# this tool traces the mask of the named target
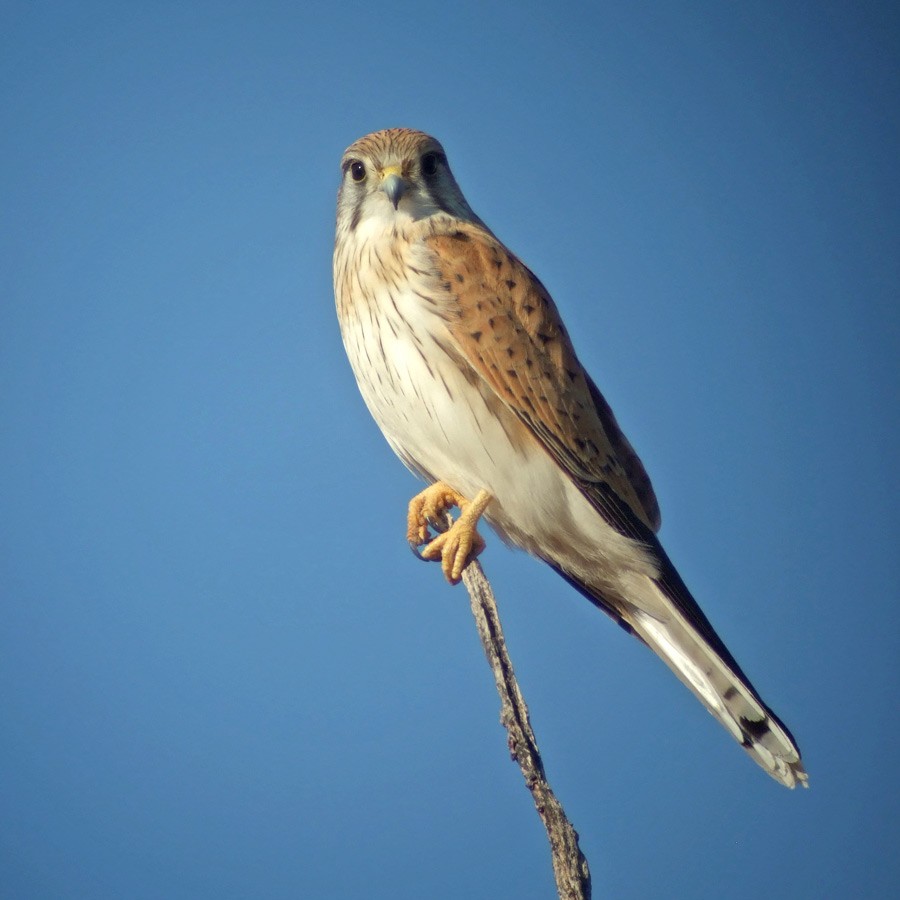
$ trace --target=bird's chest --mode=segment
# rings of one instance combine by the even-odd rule
[[[429,480],[443,479],[463,490],[480,488],[505,447],[513,454],[516,424],[491,392],[485,391],[479,380],[456,351],[446,324],[452,299],[425,274],[406,276],[403,266],[392,267],[383,253],[371,252],[355,267],[353,280],[339,283],[338,301],[343,340],[365,402],[393,449],[410,468]]]

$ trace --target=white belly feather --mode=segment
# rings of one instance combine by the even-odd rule
[[[582,495],[580,490],[534,438],[521,439],[521,425],[515,415],[497,402],[489,404],[460,367],[437,343],[452,343],[442,320],[406,283],[385,286],[382,281],[357,308],[355,315],[342,317],[342,332],[347,352],[365,402],[393,449],[409,468],[428,480],[443,480],[469,499],[485,488],[494,498],[484,515],[505,540],[536,555],[557,560],[572,574],[588,576],[596,585],[599,573],[609,573],[608,587],[618,594],[622,588],[620,574],[655,575],[656,567],[641,546],[612,529]]]

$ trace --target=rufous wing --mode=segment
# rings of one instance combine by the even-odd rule
[[[451,292],[456,302],[447,324],[464,359],[526,426],[602,512],[609,508],[609,490],[614,491],[617,508],[622,503],[646,526],[656,532],[660,524],[659,508],[650,480],[637,454],[623,434],[603,396],[581,366],[552,298],[532,272],[483,227],[466,224],[425,239],[445,288]],[[613,523],[621,530],[625,521]]]

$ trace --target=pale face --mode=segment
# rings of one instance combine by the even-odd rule
[[[424,133],[393,129],[362,138],[347,149],[341,161],[342,181],[338,196],[338,227],[349,232],[354,232],[360,222],[374,220],[386,224],[415,221],[440,213],[446,213],[467,221],[479,221],[465,200],[450,170],[444,150],[438,141]]]

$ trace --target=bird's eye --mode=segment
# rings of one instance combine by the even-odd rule
[[[365,180],[366,176],[366,170],[364,164],[358,160],[354,160],[350,164],[349,168],[352,179],[356,182],[361,182]]]
[[[434,153],[426,153],[421,160],[421,170],[423,175],[428,176],[432,176],[436,174],[438,165],[438,156]]]

